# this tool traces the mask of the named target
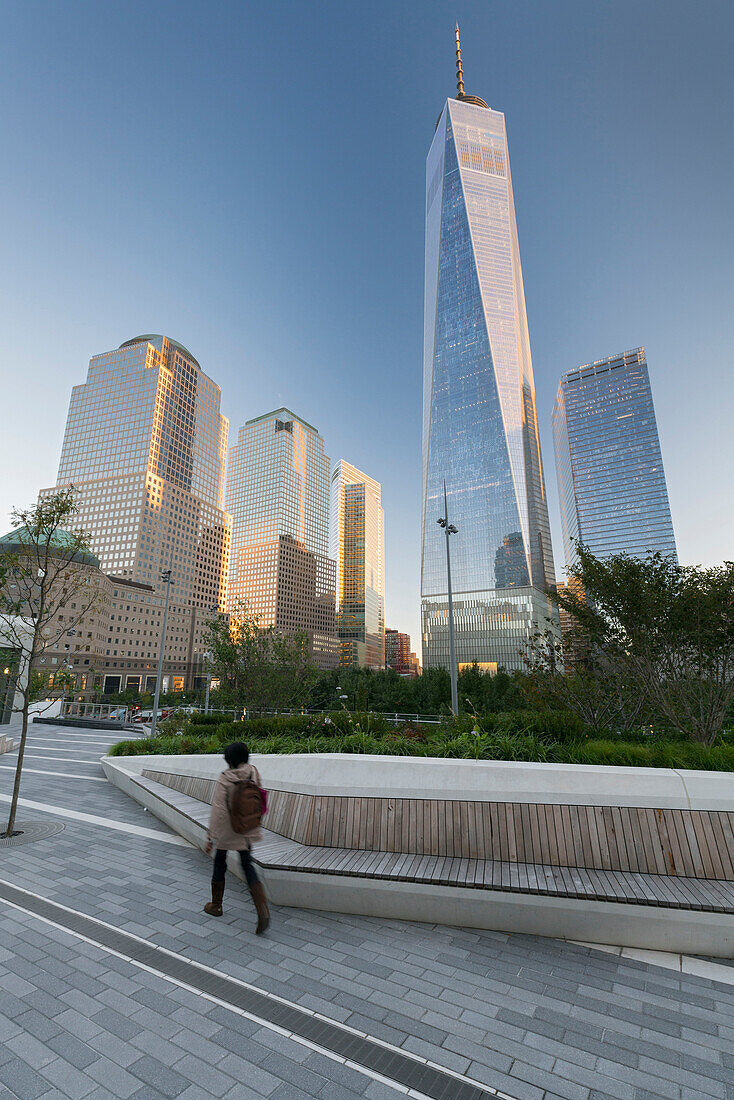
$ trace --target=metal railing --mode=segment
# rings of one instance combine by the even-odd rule
[[[63,701],[61,705],[61,717],[68,718],[101,719],[111,721],[117,721],[122,724],[128,721],[128,708],[120,704],[110,704],[90,703],[71,701]]]
[[[423,714],[399,712],[382,712],[369,709],[364,710],[344,708],[348,714],[364,714],[393,723],[414,722],[421,724],[438,724],[448,719],[450,715]],[[267,710],[251,717],[270,716],[312,716],[327,715],[342,712],[342,708],[334,707],[326,709],[308,708],[299,709]]]

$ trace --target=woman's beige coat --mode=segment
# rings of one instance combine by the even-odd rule
[[[259,828],[245,834],[235,833],[231,826],[228,805],[237,784],[244,781],[253,780],[258,786],[262,785],[258,770],[248,762],[235,769],[228,769],[220,774],[215,787],[212,803],[209,830],[209,835],[214,848],[237,851],[248,849],[253,841],[262,840],[262,834]]]

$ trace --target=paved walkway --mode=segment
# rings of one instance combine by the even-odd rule
[[[256,939],[252,906],[240,882],[230,881],[222,920],[209,919],[200,911],[208,890],[210,864],[119,791],[102,782],[98,758],[114,737],[106,732],[34,726],[27,755],[20,819],[62,821],[65,830],[37,843],[0,850],[0,880],[97,919],[210,969],[249,984],[520,1100],[580,1100],[717,1097],[734,1100],[734,987],[590,948],[545,939],[277,908],[269,935]],[[393,1098],[406,1091],[335,1060],[261,1022],[245,1017],[103,948],[0,900],[0,1097],[47,1098],[258,1097]],[[15,755],[0,755],[0,796],[9,796]],[[459,1076],[446,1092],[447,1100],[459,1095]]]

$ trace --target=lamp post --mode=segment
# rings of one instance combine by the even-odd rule
[[[207,664],[206,673],[206,683],[205,700],[204,713],[208,715],[209,709],[211,678],[211,670]],[[217,614],[219,609],[216,605],[208,609],[209,614],[213,616]],[[213,655],[209,650],[203,654],[205,662],[209,662]]]
[[[437,519],[438,524],[444,529],[446,540],[447,580],[448,604],[449,648],[450,652],[451,696],[451,707],[454,717],[458,717],[458,697],[457,666],[455,646],[454,618],[452,592],[450,560],[450,535],[459,532],[454,525],[449,523],[448,513],[446,483],[444,479],[444,517]]]
[[[155,736],[157,722],[163,666],[164,653],[170,590],[172,582],[171,577],[172,572],[169,568],[161,573],[161,580],[166,586],[166,592],[164,606],[164,611],[160,643],[157,676],[150,733],[151,737]]]

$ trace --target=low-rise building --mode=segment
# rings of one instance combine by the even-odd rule
[[[83,588],[74,580],[69,585],[71,595],[66,603],[59,597],[52,599],[57,605],[45,631],[50,641],[31,669],[48,677],[48,687],[62,672],[69,685],[69,690],[90,695],[94,692],[109,694],[130,690],[149,692],[154,691],[161,640],[164,598],[153,586],[103,572],[98,558],[90,552],[77,554],[68,564],[68,569],[86,574]],[[191,630],[178,643],[176,636],[168,638],[164,657],[162,691],[182,690],[194,686],[196,666],[192,660],[193,634]],[[24,544],[16,531],[0,539],[0,551],[18,554],[22,558]],[[65,532],[58,532],[59,539],[63,540]],[[11,575],[5,584],[14,583]]]

